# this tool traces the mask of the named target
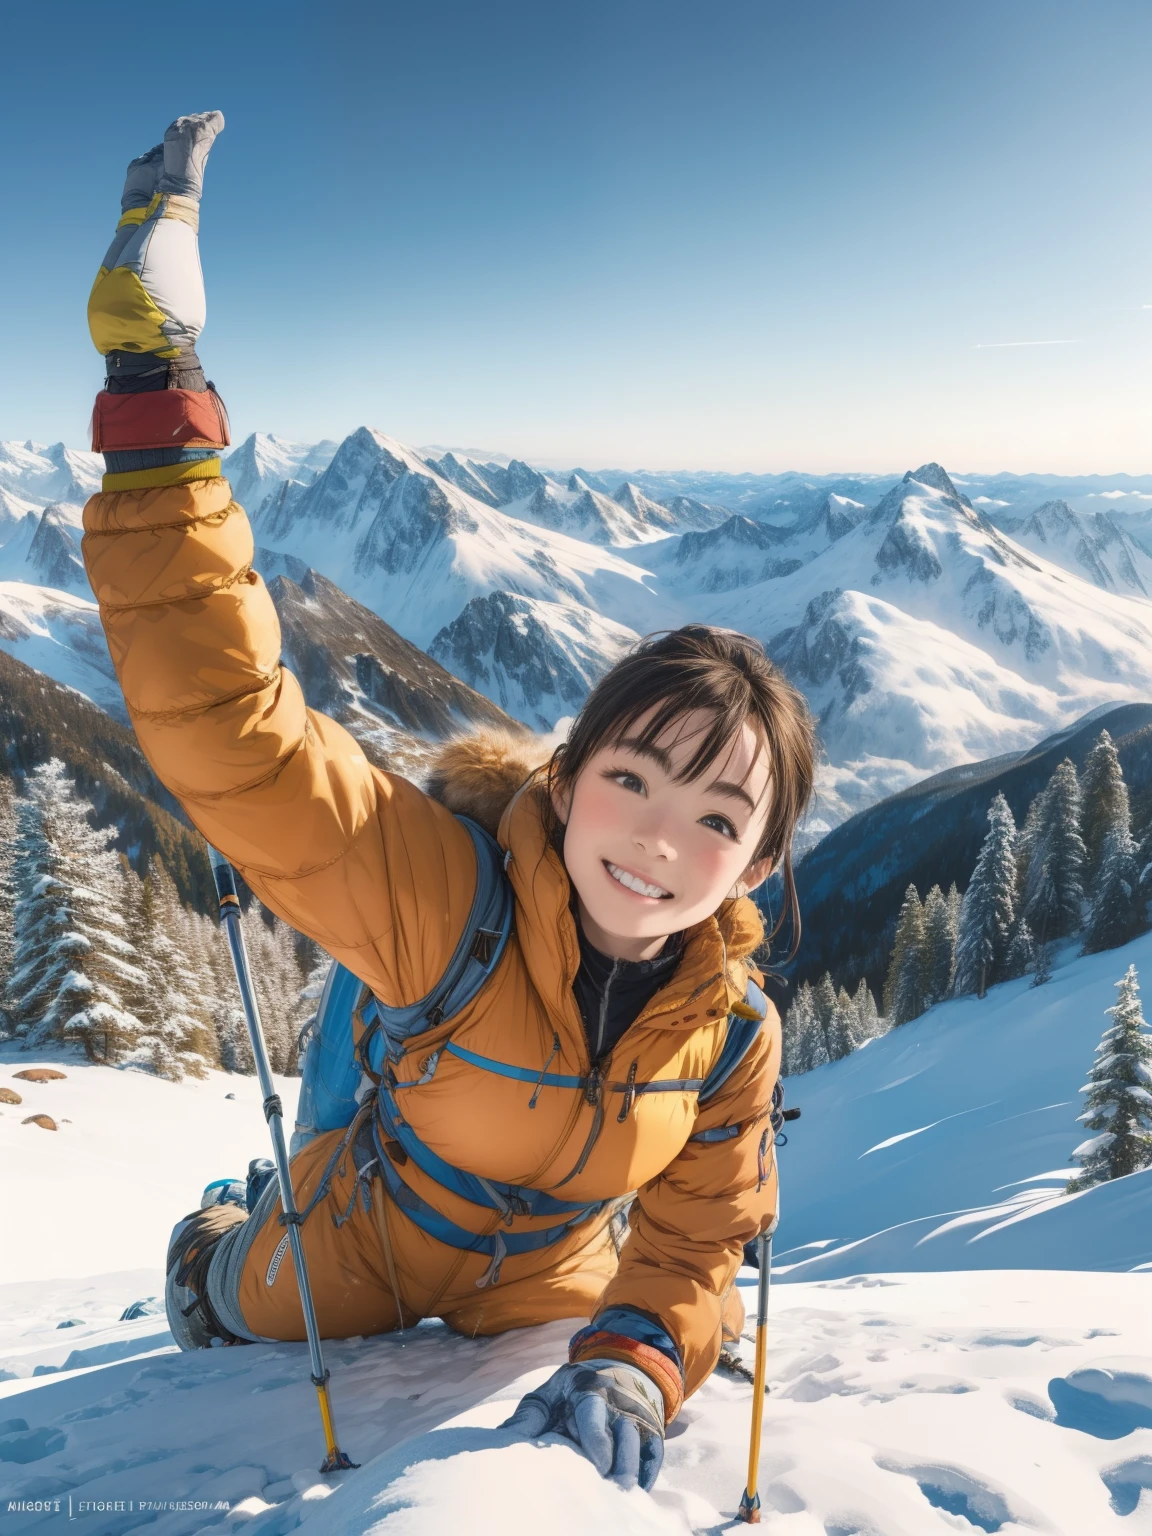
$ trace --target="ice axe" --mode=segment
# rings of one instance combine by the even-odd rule
[[[283,1215],[289,1238],[311,1359],[311,1380],[315,1386],[326,1443],[326,1456],[319,1470],[323,1474],[357,1467],[340,1449],[336,1439],[328,1386],[329,1372],[324,1366],[318,1325],[311,1291],[300,1229],[301,1222],[292,1187],[283,1124],[283,1105],[275,1090],[243,935],[241,910],[233,867],[211,844],[208,848],[219,904],[220,919],[226,930],[252,1051],[263,1096],[263,1109],[271,1136]]]
[[[757,1488],[758,1480],[766,1368],[767,1319],[773,1234],[779,1223],[779,1207],[770,1224],[757,1240],[757,1256],[759,1269],[752,1413],[747,1482],[739,1509],[739,1518],[748,1523],[760,1523],[761,1502]]]

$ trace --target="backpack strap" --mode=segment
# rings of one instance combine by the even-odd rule
[[[302,1079],[293,1152],[319,1132],[347,1126],[356,1114],[365,1071],[378,1082],[387,1054],[398,1054],[407,1038],[456,1015],[471,1002],[499,964],[512,929],[514,906],[512,888],[505,875],[505,856],[494,838],[470,818],[457,817],[471,836],[476,858],[476,885],[468,919],[443,974],[422,1000],[400,1008],[382,1008],[366,985],[342,964],[332,962],[302,1060]],[[353,1044],[353,1019],[359,1020],[364,1028],[355,1050]]]
[[[721,1089],[744,1059],[760,1032],[767,1014],[767,998],[759,986],[749,975],[743,1007],[729,1015],[727,1035],[719,1057],[700,1089],[698,1105],[703,1108]],[[688,1139],[692,1142],[710,1143],[731,1140],[741,1134],[741,1124],[734,1124],[711,1128],[697,1133]]]
[[[456,1016],[471,1003],[499,964],[512,929],[514,902],[511,886],[505,875],[505,855],[494,838],[481,826],[465,816],[458,817],[473,839],[477,868],[475,890],[469,916],[445,971],[428,993],[415,1003],[398,1007],[384,1007],[370,993],[360,1007],[360,1016],[365,1026],[356,1050],[361,1065],[376,1081],[381,1077],[386,1057],[398,1058],[410,1037]]]

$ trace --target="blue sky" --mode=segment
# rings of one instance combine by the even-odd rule
[[[0,249],[0,436],[81,441],[100,369],[83,322],[87,290],[114,223],[123,168],[177,113],[219,106],[229,122],[209,165],[201,235],[210,311],[200,353],[229,404],[238,436],[258,427],[296,438],[338,437],[364,421],[408,442],[477,446],[559,465],[900,470],[932,458],[962,470],[1142,471],[1152,469],[1151,109],[1152,10],[1144,0],[790,0],[584,0],[573,6],[522,0],[211,4],[130,9],[43,0],[5,13],[0,112],[7,148],[0,171],[9,232]]]

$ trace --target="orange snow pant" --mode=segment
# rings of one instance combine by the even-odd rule
[[[591,1318],[618,1264],[616,1225],[605,1212],[577,1228],[561,1241],[525,1254],[505,1256],[496,1284],[481,1284],[490,1266],[489,1256],[451,1247],[429,1236],[394,1204],[378,1175],[361,1184],[352,1147],[329,1174],[329,1187],[300,1227],[321,1336],[342,1338],[387,1332],[433,1316],[471,1337],[568,1318]],[[305,1331],[294,1266],[274,1184],[252,1215],[226,1234],[221,1246],[236,1249],[222,1269],[232,1271],[221,1295],[220,1274],[214,1263],[209,1286],[214,1308],[237,1331],[260,1340],[304,1340]],[[319,1135],[292,1159],[293,1193],[302,1212],[312,1199],[344,1132],[338,1130]],[[734,1286],[723,1302],[723,1332],[726,1342],[739,1337],[744,1323],[743,1302]]]
[[[356,1186],[359,1177],[351,1147],[330,1175],[330,1186],[300,1227],[321,1336],[332,1338],[377,1334],[436,1316],[468,1335],[493,1333],[564,1318],[591,1317],[601,1293],[617,1269],[618,1254],[606,1213],[583,1224],[558,1243],[503,1260],[497,1284],[477,1285],[489,1270],[490,1257],[442,1244],[417,1226],[391,1201],[378,1175],[359,1188],[369,1191],[368,1207]],[[306,1336],[295,1274],[280,1205],[262,1199],[249,1220],[226,1235],[233,1243],[242,1236],[246,1251],[238,1275],[232,1276],[227,1311],[238,1310],[249,1334],[261,1339],[300,1340]],[[339,1130],[321,1134],[299,1151],[292,1161],[292,1183],[298,1207],[303,1212],[344,1132]],[[216,1306],[216,1284],[209,1285]]]

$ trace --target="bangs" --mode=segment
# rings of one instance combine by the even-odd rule
[[[590,748],[633,746],[644,752],[653,752],[667,746],[666,737],[696,742],[694,750],[674,776],[676,782],[696,782],[712,767],[727,759],[747,724],[753,731],[758,749],[738,783],[744,784],[761,754],[769,750],[763,722],[749,707],[750,701],[740,689],[733,689],[725,700],[717,700],[714,689],[705,685],[652,701],[639,701],[626,715],[612,722],[612,728],[602,741]],[[697,714],[707,716],[705,723],[677,733],[676,726],[686,726],[690,717]]]

